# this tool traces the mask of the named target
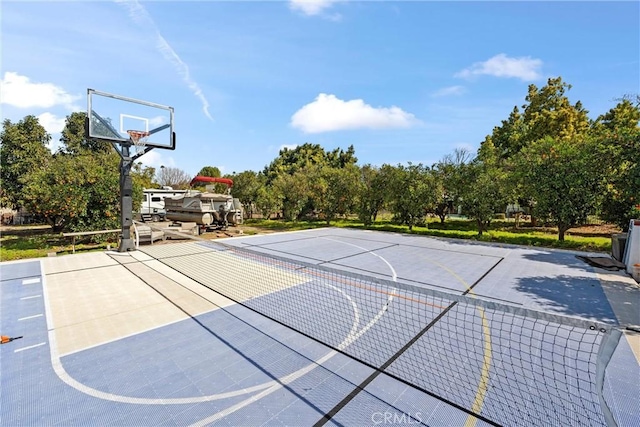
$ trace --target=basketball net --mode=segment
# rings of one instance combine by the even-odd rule
[[[138,154],[144,152],[149,135],[149,132],[145,131],[127,130],[127,134],[128,133],[135,149],[135,154]]]

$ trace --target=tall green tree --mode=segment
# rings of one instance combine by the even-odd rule
[[[255,204],[262,217],[266,219],[270,219],[272,215],[282,210],[283,206],[282,202],[284,197],[275,187],[264,185],[258,187]]]
[[[421,164],[415,165],[410,162],[407,166],[399,165],[396,168],[396,172],[393,181],[393,194],[390,204],[390,208],[394,215],[394,219],[400,223],[408,225],[410,231],[417,224],[424,220],[428,211],[433,210],[438,197],[435,186],[433,184],[433,176],[426,167]]]
[[[313,202],[313,206],[324,218],[328,224],[339,215],[345,216],[355,210],[357,204],[358,192],[358,169],[355,165],[351,165],[343,167],[331,167],[326,166],[315,166],[307,175],[308,179],[309,197]]]
[[[395,167],[387,164],[377,167],[367,164],[360,169],[358,204],[357,210],[359,219],[367,226],[372,224],[376,220],[377,216],[385,207],[392,197],[392,179],[395,175]]]
[[[263,171],[268,183],[272,182],[277,178],[283,175],[293,175],[300,170],[311,165],[321,165],[326,163],[326,153],[322,146],[318,144],[305,143],[292,149],[284,148],[280,151],[278,157],[271,162]]]
[[[585,134],[589,129],[588,111],[584,109],[580,100],[572,105],[566,94],[573,86],[563,81],[561,77],[548,78],[547,85],[539,89],[534,84],[530,85],[526,99],[528,103],[523,106],[523,120],[526,127],[525,142],[530,143],[546,137],[551,137],[558,141],[574,140],[578,137]]]
[[[606,172],[602,161],[600,161],[602,155],[601,146],[593,137],[575,140],[557,140],[547,136],[523,149],[517,159],[516,170],[521,180],[528,184],[524,187],[526,195],[536,200],[536,211],[539,216],[558,226],[558,239],[563,242],[567,229],[586,223],[587,215],[595,211],[604,191]]]
[[[310,192],[308,182],[308,175],[303,171],[298,171],[293,174],[283,174],[278,176],[270,187],[274,190],[276,194],[280,195],[284,220],[297,220],[302,216],[305,206],[308,205]]]
[[[483,144],[490,142],[498,151],[501,158],[510,158],[529,144],[548,136],[558,140],[571,140],[584,135],[589,131],[590,125],[587,111],[579,100],[573,105],[566,94],[572,86],[563,81],[561,76],[554,78],[549,78],[546,85],[540,88],[533,84],[528,87],[528,92],[525,98],[526,102],[520,109],[515,105],[507,120],[503,120],[500,126],[494,127],[492,134],[487,136]]]
[[[588,116],[588,112],[579,100],[572,104],[566,93],[571,89],[571,85],[563,81],[562,77],[548,78],[547,84],[540,88],[533,84],[529,86],[526,101],[521,110],[515,107],[507,120],[502,122],[501,126],[495,127],[491,135],[487,136],[481,146],[479,152],[480,157],[483,151],[492,152],[497,152],[502,162],[500,166],[507,169],[511,168],[511,159],[528,146],[548,137],[558,142],[578,140],[585,137],[590,130],[590,122]],[[532,215],[532,223],[536,224],[537,214],[537,201],[534,194],[530,191],[526,191],[529,196],[525,197],[517,197],[523,204],[529,208]],[[529,183],[523,182],[521,186],[526,187]]]
[[[253,214],[253,210],[258,197],[259,189],[265,185],[266,183],[264,176],[253,171],[249,170],[227,176],[232,179],[234,183],[232,190],[232,195],[240,200],[244,207],[244,212],[247,217],[251,218]]]
[[[23,188],[28,182],[28,175],[35,171],[46,168],[52,158],[52,154],[47,146],[52,139],[35,116],[29,115],[18,122],[14,123],[7,119],[3,121],[3,128],[0,138],[0,175],[3,201],[13,208],[21,207],[23,199]]]
[[[119,171],[113,157],[106,153],[98,154],[83,153],[75,156],[60,155],[51,160],[47,168],[38,169],[29,174],[29,179],[24,191],[25,206],[32,212],[40,216],[57,231],[69,230],[80,231],[119,228]]]
[[[507,120],[503,120],[500,126],[494,127],[492,134],[485,139],[485,143],[491,143],[498,151],[501,158],[509,158],[520,151],[524,145],[528,137],[527,132],[527,128],[523,117],[518,107],[515,105]]]
[[[634,105],[630,99],[623,99],[614,107],[604,114],[599,116],[594,123],[595,132],[615,132],[624,130],[629,131],[638,130],[640,119],[640,105]]]
[[[637,218],[640,214],[640,98],[634,103],[630,98],[625,97],[613,108],[596,119],[593,126],[593,133],[600,142],[603,152],[599,163],[608,165],[607,185],[601,208],[601,217],[607,221],[616,224],[626,231],[629,226],[630,219]]]
[[[65,230],[82,231],[118,227],[120,210],[119,197],[119,157],[108,142],[85,141],[84,128],[84,113],[73,113],[66,118],[66,124],[61,137],[62,147],[48,163],[47,168],[34,169],[28,176],[28,183],[24,189],[25,206],[31,211],[39,215],[57,231]],[[135,164],[132,176],[134,180],[134,206],[140,203],[142,192],[141,184],[136,185],[136,169]]]
[[[222,176],[221,172],[219,168],[214,166],[205,166],[199,171],[197,175],[211,177],[220,177]]]
[[[473,156],[469,150],[461,148],[456,148],[452,154],[448,154],[440,161],[434,165],[431,172],[434,177],[434,184],[437,197],[433,212],[440,218],[441,223],[444,223],[447,215],[457,212],[457,208],[460,203],[460,197],[465,188],[469,183],[465,181],[463,173],[465,166],[472,160]]]
[[[133,181],[134,186],[137,186],[142,189],[148,189],[157,188],[160,186],[155,182],[156,170],[154,167],[148,166],[144,166],[142,162],[138,162],[133,165],[130,173]]]
[[[482,235],[488,228],[496,213],[501,213],[505,212],[508,200],[508,174],[499,162],[498,151],[494,149],[493,153],[486,151],[471,162],[462,166],[461,171],[462,180],[466,183],[460,194],[460,204],[465,215],[475,220],[478,228],[478,234]]]
[[[278,157],[265,167],[263,173],[267,178],[267,183],[271,183],[279,176],[284,174],[291,175],[305,168],[315,165],[341,168],[350,165],[355,165],[357,160],[353,146],[349,146],[346,152],[339,148],[329,152],[325,151],[320,144],[305,143],[292,149],[284,148],[280,151]]]
[[[341,148],[337,148],[330,152],[327,152],[325,156],[327,162],[330,167],[337,168],[343,168],[357,164],[357,158],[355,155],[355,150],[353,145],[350,145],[345,152]]]
[[[85,136],[85,128],[86,112],[73,112],[65,118],[65,126],[61,134],[60,141],[62,145],[60,152],[73,155],[82,153],[85,150],[94,153],[111,153],[114,147],[108,142],[91,139],[87,140]]]

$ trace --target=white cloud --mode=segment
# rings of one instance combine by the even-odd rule
[[[455,77],[468,78],[479,75],[489,75],[497,77],[518,78],[524,81],[538,80],[541,76],[540,71],[543,61],[529,57],[511,58],[505,54],[501,53],[483,62],[474,63],[471,67],[465,69],[455,74]]]
[[[337,0],[290,0],[289,5],[292,10],[299,11],[308,16],[312,16],[321,14],[324,10],[331,7]]]
[[[306,133],[317,133],[341,130],[360,129],[407,128],[420,122],[412,115],[395,106],[388,108],[375,108],[367,104],[361,99],[346,101],[340,100],[334,95],[321,93],[314,101],[302,107],[292,116],[290,125],[301,130]]]
[[[75,110],[79,109],[74,103],[81,97],[69,94],[63,89],[51,83],[32,83],[28,77],[20,75],[15,72],[5,72],[5,73],[0,83],[1,89],[0,103],[9,105],[19,108],[32,108],[36,107],[47,108],[60,105],[70,110]]]
[[[184,62],[161,34],[157,26],[145,8],[136,0],[116,0],[116,2],[122,4],[128,10],[130,18],[142,27],[147,28],[155,32],[156,40],[156,48],[162,54],[165,59],[173,65],[177,73],[181,76],[183,81],[191,91],[201,102],[204,115],[211,120],[213,120],[209,112],[209,103],[203,92],[197,82],[191,77],[188,65]]]
[[[58,117],[51,113],[46,112],[37,116],[39,122],[45,129],[49,134],[57,134],[61,133],[64,128],[66,119]]]
[[[461,95],[466,92],[466,90],[463,86],[457,85],[453,86],[451,86],[442,88],[433,93],[432,96],[435,97],[456,96]]]
[[[156,168],[157,172],[160,168],[160,166],[175,167],[175,162],[172,157],[168,157],[163,156],[164,150],[155,149],[148,152],[142,156],[137,161],[142,162],[142,165]]]
[[[51,136],[51,139],[49,143],[49,150],[53,153],[57,152],[62,146],[60,141],[61,133],[64,128],[66,122],[66,118],[61,118],[49,112],[45,112],[37,116],[39,122]]]
[[[297,144],[284,144],[279,147],[280,152],[281,151],[285,149],[292,150],[293,150],[299,145]]]

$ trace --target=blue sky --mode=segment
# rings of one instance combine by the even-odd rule
[[[1,2],[1,116],[16,121],[30,113],[37,116],[54,137],[53,151],[67,113],[86,110],[86,88],[91,88],[175,107],[176,151],[155,149],[139,159],[147,165],[177,167],[194,176],[203,166],[217,166],[225,173],[264,169],[283,147],[317,142],[329,150],[354,146],[360,164],[434,163],[460,146],[475,151],[483,139],[517,105],[523,105],[529,83],[542,87],[549,77],[561,76],[574,87],[568,94],[572,102],[582,101],[593,119],[613,107],[620,96],[640,93],[640,2],[566,2],[298,1],[165,1],[143,2],[126,0],[58,2],[8,1]]]

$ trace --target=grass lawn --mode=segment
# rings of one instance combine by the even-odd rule
[[[64,237],[59,233],[52,233],[50,226],[34,226],[26,225],[22,226],[1,227],[0,232],[0,261],[8,261],[12,260],[45,257],[50,253],[65,254],[72,253],[72,239],[69,237]],[[96,243],[92,243],[86,239],[86,241],[77,241],[75,247],[76,253],[85,251],[106,249],[107,245],[115,246],[117,242],[113,238],[111,242]]]

